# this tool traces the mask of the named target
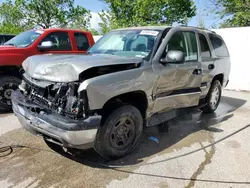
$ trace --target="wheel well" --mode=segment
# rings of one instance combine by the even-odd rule
[[[18,66],[1,66],[0,69],[0,75],[10,75],[15,76],[21,78],[20,69],[22,68]]]
[[[222,86],[223,84],[224,75],[223,74],[219,74],[217,75],[213,78],[212,84],[215,80],[221,81],[220,82]]]
[[[113,110],[119,107],[124,103],[132,105],[138,109],[141,113],[144,119],[146,116],[146,112],[148,105],[147,97],[144,91],[135,91],[135,92],[131,92],[120,95],[110,99],[111,100],[107,101],[102,110],[102,114],[110,113]]]

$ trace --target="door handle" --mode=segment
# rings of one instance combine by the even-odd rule
[[[213,70],[215,68],[214,64],[209,64],[208,67],[209,70]]]
[[[195,69],[193,72],[194,75],[201,75],[202,73],[202,69]]]

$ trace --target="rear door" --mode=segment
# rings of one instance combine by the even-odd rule
[[[84,33],[78,32],[74,32],[74,38],[76,45],[78,51],[84,53],[86,53],[90,46],[89,41],[87,37]]]
[[[173,28],[167,35],[163,41],[157,53],[155,58],[153,60],[153,68],[154,72],[158,75],[158,80],[153,92],[154,104],[153,111],[158,112],[172,109],[185,107],[194,106],[198,105],[201,92],[200,87],[202,76],[202,71],[198,56],[197,34],[195,30],[189,29],[177,29]],[[164,65],[160,63],[160,59],[165,57],[169,50],[177,50],[182,51],[185,55],[185,60],[179,64],[174,64],[168,63]]]
[[[214,59],[212,56],[211,44],[209,42],[207,34],[204,32],[198,32],[199,43],[200,49],[201,61],[203,73],[201,85],[202,97],[205,97],[209,90],[211,82],[213,78],[212,72],[215,67],[214,63]]]

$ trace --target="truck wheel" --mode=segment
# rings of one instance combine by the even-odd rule
[[[217,108],[220,102],[222,92],[221,85],[220,81],[216,80],[212,83],[212,84],[210,89],[206,97],[206,104],[201,110],[206,113],[213,113]]]
[[[11,100],[11,95],[12,91],[16,90],[21,82],[21,81],[18,77],[12,76],[4,76],[0,77],[0,112],[7,112],[11,111],[12,107]]]
[[[139,141],[142,132],[143,126],[143,119],[141,114],[139,110],[133,106],[129,105],[125,105],[118,108],[111,113],[105,120],[103,124],[98,130],[96,138],[94,147],[97,153],[101,156],[107,159],[112,159],[119,158],[131,152],[135,148]]]

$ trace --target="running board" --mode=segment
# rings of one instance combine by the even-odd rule
[[[152,116],[148,119],[147,120],[146,126],[149,127],[158,125],[164,122],[168,121],[177,117],[178,116],[182,116],[187,114],[196,109],[202,108],[202,107],[206,106],[207,103],[203,102],[206,100],[200,100],[199,104],[198,106],[190,107],[185,108],[175,109],[168,111],[160,113],[157,113]]]

